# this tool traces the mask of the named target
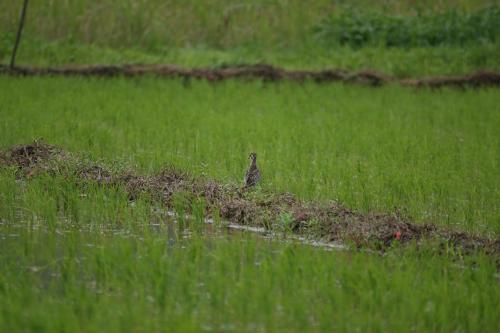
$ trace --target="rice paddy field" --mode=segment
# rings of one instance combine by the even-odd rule
[[[500,256],[498,250],[500,227],[500,96],[498,87],[426,89],[389,84],[378,87],[355,84],[230,79],[217,82],[149,76],[134,77],[22,76],[1,74],[0,83],[0,332],[396,332],[498,332],[500,328]],[[54,1],[50,4],[33,3],[19,55],[20,63],[55,66],[81,63],[170,62],[185,66],[218,66],[230,64],[264,62],[289,68],[373,68],[398,77],[466,73],[471,70],[498,70],[495,3],[486,1],[424,2],[419,10],[409,1],[385,1],[383,11],[367,2],[318,1],[306,9],[300,1],[231,3],[221,0],[202,5],[195,2],[124,1],[113,13],[111,2]],[[380,244],[379,234],[365,235],[361,243],[352,236],[336,235],[334,247],[324,227],[360,222],[366,228],[372,222],[408,228]],[[226,205],[210,206],[216,199],[196,197],[198,183],[185,175],[200,181],[230,203],[257,203],[238,212],[241,226],[256,229],[238,230],[224,218]],[[20,8],[3,2],[0,6],[0,61],[7,64],[12,37],[12,15]],[[250,152],[257,152],[262,179],[256,189],[241,190]],[[466,27],[462,33],[443,35],[438,28],[444,22]],[[326,212],[317,207],[340,207],[328,225],[329,215],[304,218],[312,212]],[[410,238],[405,232],[425,230],[440,236]],[[363,32],[361,22],[369,22],[385,35]],[[462,239],[472,240],[476,247],[454,246]],[[177,27],[176,33],[165,34],[159,25],[163,22],[171,30]],[[355,18],[352,9],[363,7],[368,12]],[[275,195],[288,203],[273,207]],[[99,33],[93,20],[104,22]],[[406,33],[390,35],[394,27]],[[493,247],[481,247],[489,239]]]

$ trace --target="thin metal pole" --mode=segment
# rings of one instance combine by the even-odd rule
[[[24,0],[18,29],[15,43],[11,58],[10,67],[11,70],[14,69],[15,63],[15,59],[17,51],[21,36],[22,31],[24,24],[26,12],[28,4],[28,0]]]

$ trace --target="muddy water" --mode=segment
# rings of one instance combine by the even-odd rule
[[[347,250],[347,246],[337,242],[326,242],[315,240],[311,240],[304,237],[285,232],[281,233],[268,230],[263,227],[248,226],[222,221],[218,227],[213,219],[209,218],[204,218],[204,229],[208,235],[216,235],[221,232],[221,227],[229,231],[230,234],[251,233],[266,238],[281,241],[302,243],[304,245],[324,248],[330,250]],[[170,211],[166,214],[173,219],[168,224],[172,229],[174,224],[178,224],[175,212]],[[193,220],[190,216],[186,215],[183,220]]]
[[[181,220],[174,211],[163,212],[164,220],[152,222],[146,224],[139,222],[132,226],[122,227],[114,225],[96,224],[74,225],[70,221],[60,220],[57,226],[50,227],[41,221],[34,223],[20,223],[14,224],[3,221],[0,225],[0,240],[5,241],[9,238],[14,238],[31,233],[45,233],[59,235],[73,233],[77,231],[84,235],[92,234],[105,235],[122,238],[142,238],[145,231],[159,235],[163,234],[171,246],[180,241],[200,236],[212,239],[223,237],[229,237],[237,239],[251,235],[252,238],[264,239],[272,241],[301,244],[305,246],[319,247],[328,250],[348,250],[347,246],[337,242],[325,242],[312,239],[286,232],[280,232],[268,230],[262,227],[248,226],[236,224],[225,221],[215,221],[210,218],[205,218],[201,223],[189,215],[185,215]]]
[[[223,234],[223,231],[227,231],[231,234],[251,233],[258,236],[279,241],[296,242],[304,245],[324,248],[330,250],[347,250],[348,247],[338,242],[326,242],[315,240],[289,233],[281,232],[276,232],[268,230],[263,227],[249,226],[232,223],[225,221],[217,222],[210,218],[204,218],[202,230],[205,234],[212,237]],[[163,223],[156,223],[151,225],[153,229],[159,230],[164,225],[166,225],[170,235],[174,234],[175,229],[184,224],[197,227],[194,229],[199,229],[200,221],[195,221],[193,217],[185,214],[180,222],[178,216],[174,211],[168,211],[162,213],[169,218]],[[194,231],[188,228],[189,229],[184,229],[184,238],[188,237]],[[195,230],[199,232],[201,230]]]

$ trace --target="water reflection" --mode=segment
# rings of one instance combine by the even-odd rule
[[[0,226],[0,239],[23,237],[23,234],[32,232],[49,234],[62,237],[76,232],[82,235],[95,235],[110,236],[125,239],[135,239],[143,242],[145,237],[154,237],[163,236],[168,249],[174,248],[183,242],[195,238],[202,238],[208,240],[215,240],[219,238],[244,239],[241,236],[287,243],[294,243],[323,248],[327,250],[345,250],[346,246],[333,242],[324,242],[289,233],[272,231],[261,227],[242,225],[224,222],[216,222],[209,217],[201,221],[188,215],[183,215],[181,219],[176,213],[168,211],[155,214],[154,220],[149,222],[140,221],[125,224],[107,223],[96,224],[98,223],[83,224],[73,223],[62,217],[55,224],[49,225],[40,220],[26,222],[10,223],[4,220]],[[96,246],[90,242],[85,245],[91,247]]]

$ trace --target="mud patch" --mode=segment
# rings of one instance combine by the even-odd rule
[[[432,88],[451,87],[463,88],[470,87],[476,88],[490,86],[500,87],[500,73],[497,73],[485,71],[479,71],[468,75],[458,76],[452,76],[444,77],[446,76],[431,77],[414,80],[401,80],[400,84],[417,87],[428,87]]]
[[[395,242],[401,243],[418,242],[422,240],[433,240],[438,242],[443,249],[450,247],[458,249],[463,253],[482,251],[491,255],[500,255],[500,236],[494,239],[439,227],[432,224],[416,224],[397,212],[390,214],[373,213],[367,214],[348,209],[337,202],[321,203],[302,201],[288,193],[275,194],[256,190],[246,191],[234,184],[221,184],[213,180],[193,177],[186,173],[171,167],[166,168],[157,174],[148,176],[138,175],[131,171],[114,174],[103,166],[86,162],[54,146],[35,142],[31,144],[15,146],[0,153],[0,165],[15,166],[22,171],[20,175],[31,177],[44,171],[53,174],[62,174],[69,173],[84,181],[91,181],[103,186],[123,186],[129,195],[129,200],[135,200],[142,195],[146,195],[156,201],[162,202],[168,209],[174,208],[175,195],[182,194],[186,201],[187,213],[195,200],[204,202],[205,208],[205,216],[210,217],[217,217],[233,224],[263,228],[267,230],[286,230],[300,236],[311,237],[317,240],[347,244],[352,244],[356,247],[383,250]]]
[[[40,162],[46,162],[53,158],[56,155],[62,155],[62,150],[54,146],[43,143],[41,140],[35,140],[32,144],[24,145],[18,145],[14,146],[9,149],[0,152],[0,159],[4,164],[11,165],[17,165],[20,169],[43,164]]]
[[[18,66],[12,69],[6,65],[0,64],[0,74],[7,75],[36,76],[97,76],[104,77],[123,76],[132,77],[148,75],[170,78],[181,78],[187,83],[192,79],[214,82],[229,79],[260,79],[266,81],[280,81],[284,80],[300,82],[311,81],[320,83],[335,82],[341,82],[371,86],[381,86],[388,83],[393,83],[416,88],[427,87],[433,88],[450,87],[471,87],[500,86],[500,73],[488,71],[480,71],[466,75],[456,76],[440,76],[415,79],[399,79],[372,70],[356,71],[352,72],[340,69],[310,70],[289,70],[265,64],[222,66],[215,68],[185,68],[173,65],[152,64],[148,65],[90,65],[55,67]]]
[[[79,167],[76,172],[79,177],[86,180],[90,180],[95,181],[100,184],[108,184],[112,182],[112,176],[110,172],[106,170],[102,167],[94,164],[95,165],[88,165]]]
[[[41,140],[36,140],[32,143],[27,145],[16,145],[6,150],[0,152],[0,164],[4,166],[14,166],[26,176],[30,177],[43,170],[49,171],[54,169],[53,162],[64,158],[64,153],[62,150],[55,146],[43,143]]]

